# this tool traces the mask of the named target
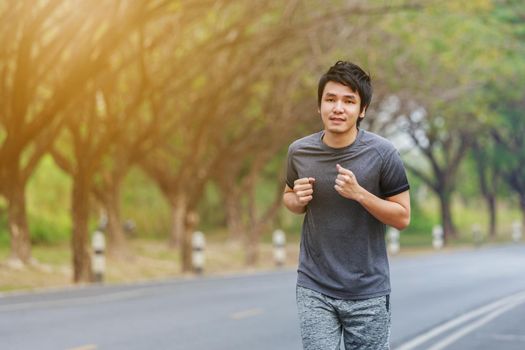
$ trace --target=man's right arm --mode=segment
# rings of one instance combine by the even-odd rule
[[[305,212],[307,204],[313,199],[313,184],[316,180],[313,178],[303,178],[297,179],[294,183],[294,187],[293,189],[286,185],[284,190],[283,199],[284,205],[292,212],[297,214],[301,214]]]

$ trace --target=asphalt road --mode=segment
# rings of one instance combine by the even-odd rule
[[[70,349],[81,350],[104,349],[215,349],[286,350],[301,349],[295,305],[295,271],[281,271],[242,276],[202,278],[123,286],[90,287],[50,292],[0,296],[0,349]],[[525,349],[525,244],[415,257],[395,257],[391,259],[392,283],[392,348],[405,350],[418,349],[447,350],[496,349]]]

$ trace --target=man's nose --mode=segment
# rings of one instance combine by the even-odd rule
[[[333,111],[337,113],[342,113],[344,111],[343,104],[341,101],[336,101],[336,103],[334,105]]]

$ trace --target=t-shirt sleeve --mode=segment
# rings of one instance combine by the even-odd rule
[[[291,145],[288,150],[287,160],[286,179],[286,184],[292,189],[293,189],[295,180],[299,179],[298,178],[298,174],[293,161],[294,151]]]
[[[384,158],[381,171],[380,188],[383,197],[389,197],[403,192],[409,189],[409,184],[407,179],[406,172],[399,153],[395,148]]]

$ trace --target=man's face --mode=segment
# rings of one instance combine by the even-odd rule
[[[333,81],[330,81],[325,85],[321,101],[321,105],[319,109],[324,126],[326,132],[330,132],[336,134],[343,134],[352,132],[356,127],[356,123],[359,116],[364,116],[365,109],[361,114],[360,111],[361,100],[358,93],[353,91],[350,87],[344,85]]]

